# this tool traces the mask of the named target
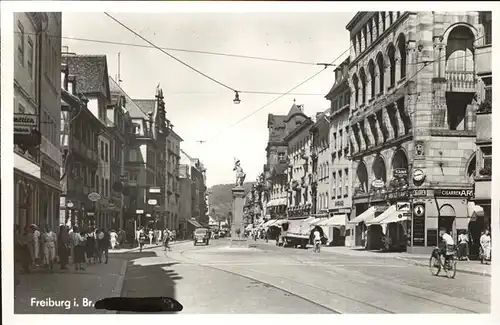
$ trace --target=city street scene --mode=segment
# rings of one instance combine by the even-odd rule
[[[183,306],[179,314],[398,314],[406,313],[491,314],[492,226],[498,225],[498,211],[492,205],[492,11],[389,11],[270,13],[86,13],[64,12],[14,12],[14,179],[13,190],[14,244],[14,314],[127,314],[150,310],[146,302],[133,309],[126,307],[133,298],[171,297]],[[120,298],[118,307],[96,308],[96,302],[106,298]],[[166,301],[159,298],[163,313],[173,313]]]

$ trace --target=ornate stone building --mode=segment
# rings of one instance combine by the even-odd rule
[[[312,175],[311,188],[312,214],[315,215],[328,216],[330,192],[330,182],[329,178],[331,165],[331,161],[329,129],[330,121],[328,111],[326,112],[317,113],[316,121],[311,128],[311,168]]]
[[[287,135],[284,139],[288,145],[288,159],[289,163],[288,172],[288,204],[287,213],[288,219],[301,219],[309,217],[312,211],[312,204],[311,187],[313,180],[311,153],[311,147],[312,137],[310,132],[314,122],[308,117],[304,113],[303,105],[297,105],[294,103],[285,121],[286,125]]]
[[[473,175],[475,184],[475,194],[474,203],[469,203],[469,215],[471,219],[469,226],[469,233],[472,238],[472,247],[471,252],[476,253],[478,248],[477,244],[482,230],[491,228],[491,191],[492,169],[492,78],[492,44],[491,35],[492,27],[491,22],[492,16],[492,12],[479,12],[480,23],[484,26],[484,42],[483,46],[478,46],[475,53],[476,61],[476,73],[480,79],[480,86],[479,95],[481,102],[477,114],[477,128],[476,143],[477,149],[476,154],[470,164],[468,174]]]
[[[269,134],[268,143],[266,149],[266,163],[264,166],[264,182],[262,200],[263,209],[266,219],[285,218],[288,201],[289,184],[288,183],[288,170],[289,166],[288,151],[288,145],[285,138],[290,130],[290,124],[294,124],[298,120],[303,119],[298,115],[294,115],[293,112],[298,112],[298,109],[294,103],[288,115],[280,115],[268,114],[268,128]]]
[[[437,243],[438,228],[446,227],[456,239],[458,231],[468,227],[468,201],[474,192],[467,172],[475,150],[475,132],[478,82],[475,71],[474,54],[476,48],[484,43],[478,12],[359,12],[347,26],[351,36],[352,47],[350,57],[349,85],[351,90],[350,122],[355,191],[353,201],[356,217],[352,223],[367,222],[384,212],[391,222],[383,224],[377,223],[368,230],[368,246],[376,248],[381,245],[381,237],[389,235],[396,246],[408,246],[409,251],[427,251]],[[398,201],[411,203],[413,214],[406,208],[389,217],[389,206],[395,206]]]

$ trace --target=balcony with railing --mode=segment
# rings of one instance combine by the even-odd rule
[[[446,70],[447,90],[449,92],[460,92],[475,93],[477,90],[477,79],[475,71],[456,71],[448,70],[447,72]]]

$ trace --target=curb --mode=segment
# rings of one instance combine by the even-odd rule
[[[457,273],[463,273],[477,275],[488,277],[492,278],[490,273],[475,271],[465,270],[457,269]],[[417,266],[429,267],[428,266],[428,264],[421,261],[414,260],[406,258],[400,257],[395,257],[398,259],[410,262]]]
[[[128,261],[123,259],[122,264],[120,271],[120,274],[110,297],[111,298],[117,298],[121,297],[122,292],[125,278],[127,269],[128,267]],[[117,314],[120,312],[116,311],[107,311],[107,313],[113,314]]]
[[[139,252],[139,247],[135,247],[137,248],[133,248],[126,250],[121,250],[115,251],[109,250],[109,254],[118,254],[135,252]],[[143,248],[143,251],[148,250],[154,249],[159,247],[163,247],[163,245],[161,244],[159,245],[155,245],[148,247]],[[187,242],[189,242],[192,240],[183,240],[181,241],[176,241],[170,244],[170,246],[175,246],[175,245]]]

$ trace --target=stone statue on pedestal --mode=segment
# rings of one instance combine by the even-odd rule
[[[243,187],[243,183],[245,179],[246,175],[243,170],[240,164],[240,160],[235,158],[235,165],[233,169],[236,173],[236,187]]]

